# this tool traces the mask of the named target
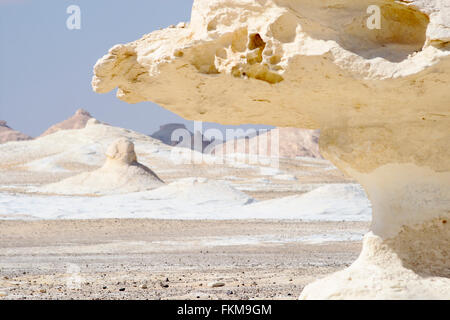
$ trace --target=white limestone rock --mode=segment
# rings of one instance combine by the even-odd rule
[[[95,66],[92,85],[96,92],[103,93],[118,88],[117,97],[127,102],[152,101],[186,118],[230,124],[250,123],[321,130],[320,146],[322,155],[363,185],[373,205],[373,227],[360,258],[351,268],[306,287],[301,297],[310,299],[333,298],[447,298],[450,291],[450,228],[447,222],[450,218],[450,104],[450,6],[446,0],[413,0],[405,1],[383,0],[195,0],[190,24],[154,32],[132,43],[114,46]],[[378,5],[381,13],[381,29],[369,29],[367,23],[370,16],[367,10],[370,5]],[[325,284],[330,290],[320,290]]]
[[[121,138],[111,144],[106,153],[107,160],[101,168],[91,172],[83,173],[56,183],[45,186],[39,189],[40,192],[49,193],[71,195],[77,194],[86,195],[98,195],[115,194],[137,192],[155,189],[165,184],[151,169],[137,162],[137,157],[134,149],[134,145],[129,139]]]
[[[443,22],[438,18],[450,15],[447,5],[438,6],[438,1],[414,1],[410,3],[387,0],[341,1],[315,1],[197,0],[194,4],[191,22],[188,27],[155,31],[132,43],[117,45],[95,65],[93,87],[96,92],[105,93],[118,87],[118,97],[127,102],[153,101],[186,118],[232,124],[245,122],[271,124],[282,127],[318,128],[342,123],[353,126],[396,122],[395,116],[401,114],[404,106],[408,108],[404,121],[415,120],[421,115],[445,114],[446,95],[441,94],[446,83],[436,79],[448,80],[448,76],[439,72],[450,64],[450,53],[444,45],[449,37],[450,29],[437,27]],[[367,6],[379,3],[383,16],[380,30],[367,29]],[[431,104],[427,96],[434,93],[434,100]],[[389,106],[397,106],[396,110],[385,109]],[[433,82],[433,89],[424,84]],[[439,42],[439,47],[432,46]]]

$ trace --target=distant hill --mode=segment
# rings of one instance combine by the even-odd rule
[[[65,120],[52,126],[43,133],[40,137],[46,136],[61,130],[65,130],[80,129],[85,128],[86,125],[89,120],[93,118],[89,112],[83,109],[80,109],[76,111],[76,112],[73,116],[68,119]]]
[[[259,148],[260,142],[267,146],[267,152],[271,152],[272,139],[276,137],[279,139],[279,156],[283,158],[309,157],[314,158],[323,158],[320,153],[319,148],[319,142],[320,132],[317,130],[312,130],[292,128],[276,128],[255,137],[237,139],[233,141],[228,141],[223,144],[217,146],[213,149],[215,154],[228,154],[233,153],[260,154],[266,152],[265,150],[260,150]]]
[[[176,123],[171,123],[160,126],[160,129],[149,136],[160,141],[169,146],[174,146],[191,149],[199,152],[203,152],[210,144],[214,142],[206,138],[199,132],[193,133],[188,130],[184,124]],[[194,144],[196,140],[198,145]]]
[[[14,141],[21,141],[30,140],[33,138],[29,136],[18,131],[14,130],[8,126],[6,121],[2,120],[0,120],[0,143],[4,143]]]

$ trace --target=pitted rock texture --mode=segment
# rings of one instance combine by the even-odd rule
[[[448,120],[448,86],[450,75],[441,71],[448,69],[450,64],[448,45],[450,8],[435,1],[396,2],[392,1],[305,1],[197,0],[194,4],[191,23],[154,32],[135,42],[116,46],[96,64],[93,82],[94,90],[101,93],[118,88],[118,97],[127,102],[153,101],[186,118],[231,124],[252,123],[288,127],[308,128],[377,126],[402,122],[426,122]],[[368,5],[380,4],[382,21],[380,30],[371,30],[366,26]]]

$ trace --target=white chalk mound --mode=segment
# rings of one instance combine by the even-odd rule
[[[242,218],[246,217],[251,218],[268,218],[277,216],[277,212],[279,217],[285,219],[295,219],[317,221],[370,221],[371,213],[371,206],[361,186],[354,184],[332,184],[325,185],[305,194],[276,199],[256,203],[241,209],[239,214]]]
[[[152,198],[160,200],[165,199],[175,199],[178,201],[183,201],[198,205],[212,204],[216,202],[244,203],[245,204],[253,202],[253,200],[247,195],[224,183],[204,178],[185,178],[187,179],[182,179],[152,191],[148,194],[149,198]]]
[[[94,194],[111,194],[135,192],[150,190],[163,185],[163,181],[151,170],[147,167],[137,162],[137,159],[133,143],[127,139],[123,138],[113,143],[108,149],[106,153],[107,159],[105,164],[99,169],[92,172],[83,173],[56,183],[45,186],[39,189],[40,192],[70,195],[81,194],[87,195]]]
[[[0,219],[99,219],[117,218],[178,219],[196,220],[201,219],[239,219],[239,212],[241,208],[246,206],[254,201],[251,197],[222,182],[201,178],[185,178],[149,191],[115,194],[98,197],[70,196],[72,197],[54,195],[50,197],[46,195],[36,195],[32,197],[24,195],[0,194],[0,212],[9,212],[5,217],[0,215]],[[57,184],[52,188],[54,192],[59,188],[67,188],[71,192],[76,189],[72,183],[79,183],[84,188],[80,177],[63,185]],[[88,187],[99,191],[99,182],[95,186]],[[94,184],[94,178],[90,178],[90,183]],[[94,176],[99,178],[100,172]],[[230,214],[222,214],[227,211]]]
[[[85,128],[76,130],[61,130],[52,134],[29,141],[23,141],[19,143],[11,142],[7,144],[0,144],[0,163],[5,166],[19,170],[25,169],[34,172],[43,172],[49,175],[71,173],[76,174],[97,169],[103,166],[105,162],[105,154],[109,146],[118,139],[123,138],[129,139],[135,143],[136,147],[136,152],[142,157],[141,162],[146,163],[145,159],[150,154],[156,153],[161,151],[167,153],[169,148],[158,141],[146,135],[122,128],[112,126],[102,123],[96,119],[92,118],[87,121]],[[52,180],[52,182],[60,180]]]

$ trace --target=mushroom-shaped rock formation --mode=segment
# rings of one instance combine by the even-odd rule
[[[151,170],[147,167],[137,162],[137,157],[135,151],[133,142],[125,138],[121,138],[110,145],[106,153],[107,158],[105,164],[99,169],[92,172],[83,173],[56,183],[45,186],[40,189],[41,192],[63,194],[84,194],[82,195],[96,194],[100,195],[146,191],[154,189],[164,184],[162,180]]]
[[[2,120],[0,120],[0,144],[8,142],[17,141],[21,141],[30,140],[33,138],[31,137],[13,129],[8,126],[6,121]]]
[[[450,7],[447,1],[435,0],[396,1],[392,0],[323,0],[195,0],[193,8],[191,23],[151,33],[132,43],[114,46],[96,65],[92,88],[100,94],[118,88],[118,98],[128,102],[153,101],[186,118],[232,124],[253,123],[287,127],[321,129],[320,147],[323,155],[363,185],[373,205],[373,222],[370,233],[366,236],[361,256],[350,268],[307,286],[300,297],[310,299],[335,298],[450,298],[450,89]]]
[[[137,162],[137,157],[134,148],[134,144],[130,140],[126,139],[120,139],[115,142],[109,146],[106,152],[107,161],[106,165],[120,165],[118,166],[127,165],[131,165]]]
[[[63,130],[84,129],[88,121],[92,118],[91,114],[87,111],[83,109],[78,109],[74,115],[68,119],[54,125],[45,131],[41,136],[41,137],[52,134],[58,131]]]

